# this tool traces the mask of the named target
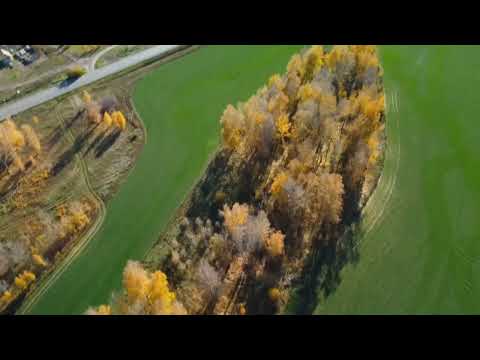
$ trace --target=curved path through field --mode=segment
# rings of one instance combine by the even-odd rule
[[[55,282],[63,273],[79,254],[83,251],[90,241],[98,231],[105,218],[106,212],[105,204],[95,191],[90,181],[86,164],[83,158],[75,154],[76,160],[80,164],[81,173],[88,189],[98,206],[98,214],[95,219],[95,223],[91,225],[87,232],[85,233],[60,261],[52,270],[42,276],[42,278],[30,292],[20,308],[17,312],[18,315],[28,313],[38,300]],[[70,128],[67,131],[69,141],[73,144],[75,140]],[[66,129],[62,116],[56,113],[58,119]]]
[[[398,94],[394,92],[386,95],[386,118],[393,122],[388,124],[387,135],[388,138],[387,143],[388,145],[386,150],[384,168],[381,175],[376,189],[363,210],[361,223],[362,237],[364,241],[369,238],[368,236],[376,227],[381,221],[389,206],[391,206],[391,200],[397,179],[398,173],[400,167],[401,153],[400,128],[400,122],[398,117],[399,107],[399,103]]]
[[[291,55],[303,46],[212,46],[200,49],[173,62],[161,66],[138,84],[134,94],[135,106],[146,127],[148,140],[134,169],[113,199],[108,203],[105,220],[97,233],[61,273],[25,313],[38,314],[81,314],[89,307],[108,302],[112,291],[120,287],[122,270],[128,259],[141,260],[158,238],[159,234],[202,173],[210,155],[218,145],[220,116],[227,104],[248,99],[273,73],[283,71]]]

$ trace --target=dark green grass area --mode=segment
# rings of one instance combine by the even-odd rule
[[[84,251],[52,286],[33,308],[31,314],[82,314],[89,306],[109,302],[111,292],[120,287],[122,270],[128,259],[140,260],[157,239],[159,234],[201,174],[211,153],[219,143],[219,119],[227,104],[247,100],[273,73],[283,72],[290,57],[303,46],[215,46],[203,48],[173,62],[160,67],[137,84],[134,99],[135,105],[147,128],[147,143],[135,168],[116,196],[108,205],[106,219],[99,232]]]
[[[388,120],[389,147],[400,142],[400,153],[387,160],[386,171],[394,172],[396,158],[400,157],[396,180],[391,197],[375,228],[360,239],[359,260],[356,265],[349,265],[342,271],[340,286],[326,300],[320,297],[316,313],[337,314],[480,314],[480,129],[478,122],[480,111],[479,91],[480,81],[480,47],[446,46],[441,47],[419,46],[381,46],[381,55],[385,73],[385,82],[389,109]],[[398,97],[398,111],[394,111],[392,97]],[[395,127],[397,119],[400,131]]]

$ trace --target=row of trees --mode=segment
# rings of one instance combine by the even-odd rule
[[[367,178],[371,188],[380,167],[384,140],[384,101],[381,71],[375,46],[336,46],[328,53],[320,46],[313,47],[293,56],[284,75],[273,75],[265,86],[244,103],[227,107],[221,118],[222,150],[214,161],[223,162],[224,175],[218,176],[219,168],[205,175],[205,183],[197,187],[201,193],[194,199],[215,199],[214,203],[193,204],[187,213],[208,215],[186,220],[165,239],[171,249],[170,254],[158,266],[165,272],[188,313],[238,314],[276,312],[288,302],[288,292],[311,252],[338,238],[351,221],[344,213],[360,210],[359,195],[363,194]],[[220,206],[217,217],[212,210],[213,206]],[[212,186],[212,178],[220,180]]]
[[[102,130],[106,131],[113,126],[118,129],[125,130],[127,125],[127,121],[126,118],[122,112],[117,110],[110,113],[105,108],[110,106],[103,105],[94,99],[89,92],[85,90],[82,96],[87,115],[87,119],[92,123],[101,125]]]
[[[259,180],[242,183],[242,193],[249,192],[259,207],[267,213],[269,219],[280,227],[286,236],[284,242],[284,266],[271,275],[281,277],[277,283],[282,289],[273,286],[269,298],[284,298],[283,290],[292,282],[286,278],[299,275],[297,264],[304,262],[313,247],[321,246],[320,239],[334,239],[339,230],[353,220],[343,218],[347,208],[349,214],[359,211],[361,205],[371,193],[379,175],[384,143],[384,123],[385,101],[383,92],[382,72],[375,46],[336,46],[328,53],[320,46],[314,46],[303,52],[292,57],[283,76],[273,75],[267,85],[244,104],[228,107],[221,120],[224,151],[230,152],[229,168],[240,169],[235,175],[238,180],[246,176]],[[271,133],[264,129],[270,118],[275,126],[275,136],[258,136]],[[231,179],[230,185],[235,188],[235,180]]]
[[[139,263],[129,261],[124,271],[123,291],[120,295],[116,295],[112,304],[107,306],[111,312],[122,314],[166,314],[203,313],[208,303],[210,303],[214,313],[222,314],[227,312],[228,299],[232,296],[237,281],[243,276],[247,265],[252,254],[267,261],[273,261],[284,254],[284,235],[272,227],[264,211],[255,212],[252,206],[236,203],[232,206],[225,205],[219,214],[223,220],[214,224],[209,219],[205,220],[198,218],[193,221],[184,218],[179,236],[172,242],[172,249],[165,263],[165,273],[158,271],[152,274],[146,271]],[[167,275],[174,280],[179,293],[182,299],[180,303],[168,287]],[[87,314],[99,314],[101,309],[107,309],[105,305],[99,308],[87,310]],[[244,305],[240,304],[235,311],[240,311],[241,306],[245,310]]]
[[[85,230],[90,225],[96,206],[88,200],[82,199],[58,207],[54,215],[49,211],[39,211],[18,224],[18,228],[8,234],[8,240],[3,240],[0,244],[0,308],[2,309],[18,296],[27,290],[33,281],[30,274],[36,276],[53,261],[55,257],[69,241]],[[4,198],[4,211],[24,209],[39,201],[39,195],[46,190],[53,166],[50,160],[52,153],[49,149],[42,149],[42,143],[34,128],[41,122],[38,116],[34,116],[30,124],[19,125],[11,119],[0,122],[0,186],[4,186],[2,191],[7,194]],[[127,120],[123,113],[115,109],[116,103],[107,98],[97,102],[88,92],[83,92],[83,100],[89,125],[95,122],[95,131],[101,130],[102,135],[116,135],[116,131],[126,130]]]

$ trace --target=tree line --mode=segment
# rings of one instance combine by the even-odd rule
[[[385,140],[385,101],[383,89],[383,73],[375,46],[336,46],[328,52],[321,46],[315,45],[292,57],[284,75],[276,74],[246,102],[228,106],[220,119],[222,145],[203,180],[192,194],[186,218],[164,237],[160,246],[169,254],[156,263],[145,263],[153,270],[160,268],[169,281],[169,291],[175,293],[175,301],[182,305],[179,313],[198,314],[253,314],[282,312],[289,300],[291,291],[298,283],[307,262],[313,253],[339,241],[360,211],[362,205],[370,195],[380,174]],[[124,290],[118,294],[120,304],[111,308],[113,314],[154,314],[175,312],[156,311],[131,297],[124,279]]]

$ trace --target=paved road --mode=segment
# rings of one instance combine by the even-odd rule
[[[88,71],[92,71],[95,69],[95,65],[99,58],[101,56],[107,52],[118,46],[119,45],[112,45],[93,55],[83,58],[77,59],[75,58],[71,59],[71,63],[55,67],[55,68],[43,73],[38,76],[25,81],[13,83],[6,85],[0,86],[0,91],[4,91],[13,90],[36,82],[54,75],[59,74],[65,71],[73,65],[76,64],[80,65],[88,69]],[[71,55],[63,54],[68,57],[71,58]]]
[[[95,71],[95,66],[98,60],[105,54],[111,50],[119,46],[120,45],[112,45],[95,54],[94,55],[92,59],[90,61],[88,67],[88,71],[91,72]]]
[[[0,108],[0,121],[10,116],[13,116],[31,108],[77,89],[109,76],[145,61],[161,57],[182,48],[185,45],[158,45],[153,47],[126,57],[116,62],[101,68],[93,70],[66,87],[54,87],[43,90],[22,98],[15,102],[9,103]]]

